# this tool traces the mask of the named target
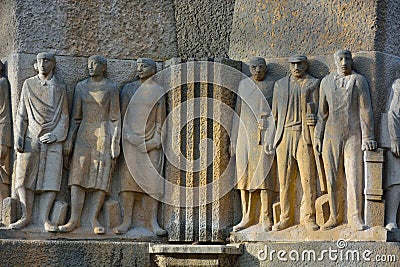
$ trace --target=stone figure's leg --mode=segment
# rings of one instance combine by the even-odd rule
[[[312,146],[305,143],[302,138],[299,141],[299,142],[296,156],[299,168],[300,176],[303,192],[303,198],[305,211],[304,212],[304,218],[299,219],[305,226],[309,230],[315,231],[319,229],[319,227],[316,223],[316,212],[315,208],[316,192],[317,188],[316,187],[316,165]]]
[[[397,212],[399,207],[400,199],[400,185],[396,184],[389,187],[386,192],[385,199],[385,209],[386,213],[385,215],[386,225],[386,229],[390,231],[391,231],[398,228],[397,223]]]
[[[123,214],[123,220],[122,224],[114,228],[113,231],[116,234],[123,234],[127,232],[128,232],[132,222],[132,216],[135,198],[135,194],[134,192],[124,191],[126,192],[121,192],[120,196],[121,198]]]
[[[261,213],[260,215],[262,223],[262,227],[264,231],[271,231],[272,227],[272,202],[273,192],[267,189],[263,190],[260,190],[261,206]]]
[[[71,215],[70,219],[67,224],[58,227],[59,231],[64,232],[70,232],[74,230],[75,228],[79,226],[80,222],[81,213],[84,205],[85,195],[85,189],[81,187],[76,185],[72,185],[71,188]]]
[[[322,226],[322,230],[329,230],[339,225],[339,217],[338,213],[340,209],[340,205],[338,195],[338,181],[343,175],[343,156],[342,149],[343,145],[339,140],[325,139],[323,145],[322,154],[325,170],[327,182],[327,188],[329,203],[330,212],[330,216],[327,222]]]
[[[241,192],[242,212],[242,218],[240,222],[232,228],[234,232],[240,231],[248,227],[253,223],[254,219],[251,215],[251,208],[254,207],[255,198],[254,197],[248,190],[245,190],[241,189],[240,192]]]
[[[103,234],[106,232],[105,231],[104,227],[100,224],[98,220],[98,216],[103,205],[105,197],[106,192],[101,190],[99,190],[94,192],[93,193],[93,202],[95,203],[94,212],[94,218],[92,218],[93,224],[93,230],[95,234]]]
[[[34,192],[31,190],[27,189],[23,187],[19,187],[17,190],[20,199],[22,210],[22,215],[21,219],[14,223],[9,225],[8,228],[11,229],[21,229],[28,225],[31,222],[32,216],[34,197]]]
[[[348,139],[345,145],[344,152],[344,161],[345,171],[347,186],[347,216],[348,224],[355,230],[361,231],[365,229],[365,226],[361,217],[361,209],[363,202],[362,192],[363,178],[363,156],[361,148],[361,136],[353,136]]]
[[[1,214],[2,210],[2,205],[3,199],[9,197],[10,193],[10,185],[0,182],[0,214]],[[0,224],[2,219],[1,216],[1,215],[0,216]]]
[[[144,194],[143,198],[146,204],[145,206],[148,207],[149,212],[151,213],[150,226],[152,232],[159,236],[165,236],[167,233],[167,231],[161,228],[158,222],[158,211],[159,203],[155,198],[154,200],[151,196],[145,195]]]
[[[50,192],[45,192],[41,194],[41,200],[43,203],[43,205],[40,205],[44,208],[40,212],[40,216],[41,220],[44,224],[44,229],[48,232],[56,232],[58,229],[58,227],[52,224],[49,219],[49,214],[53,204],[56,196],[56,192],[54,191],[48,191]]]
[[[276,151],[278,166],[278,172],[280,188],[280,200],[281,212],[280,219],[279,223],[273,226],[273,230],[277,230],[277,231],[285,229],[292,225],[294,222],[294,209],[296,198],[296,192],[295,188],[296,184],[296,180],[298,173],[296,162],[292,155],[292,142],[291,138],[294,133],[289,130],[286,130],[283,137],[281,142],[278,146]]]

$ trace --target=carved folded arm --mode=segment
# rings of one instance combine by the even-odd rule
[[[55,128],[52,132],[52,134],[56,136],[56,142],[63,142],[67,138],[69,123],[69,118],[68,105],[66,95],[64,91],[61,104],[62,106],[61,114],[60,119]]]

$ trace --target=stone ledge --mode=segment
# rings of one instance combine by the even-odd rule
[[[372,227],[363,231],[354,231],[346,225],[341,225],[331,230],[324,231],[320,230],[316,231],[308,231],[303,225],[297,225],[282,231],[277,231],[263,232],[259,225],[256,225],[242,231],[236,232],[231,232],[230,241],[235,243],[242,242],[300,242],[305,241],[309,242],[316,241],[336,241],[340,239],[343,239],[355,241],[362,241],[385,242],[388,240],[388,231],[383,227]]]
[[[154,244],[156,245],[149,244],[149,253],[152,254],[221,254],[240,255],[244,253],[243,244],[214,245],[190,245],[158,244]]]

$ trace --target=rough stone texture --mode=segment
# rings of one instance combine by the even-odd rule
[[[344,242],[342,241],[339,246],[344,245],[343,249],[339,248],[336,241],[332,242],[310,242],[288,243],[275,243],[271,242],[257,243],[247,243],[245,246],[245,252],[238,260],[235,266],[258,266],[262,267],[271,266],[398,266],[400,247],[399,243],[363,242]],[[299,261],[291,260],[296,258],[296,252],[291,252],[296,250],[299,256]],[[281,259],[286,258],[286,261],[278,259],[279,254]],[[273,257],[270,258],[271,252]],[[362,257],[365,255],[366,260]],[[325,249],[327,251],[322,254]],[[331,251],[331,256],[328,252]],[[285,252],[278,252],[281,250]]]
[[[15,5],[14,1],[1,1],[0,16],[0,31],[2,38],[0,38],[0,59],[8,55],[14,51],[16,46],[15,41],[15,28],[16,24],[15,19]]]
[[[175,14],[177,37],[179,56],[185,58],[196,57],[194,58],[209,57],[226,57],[229,49],[229,44],[233,15],[235,0],[221,0],[217,1],[209,0],[187,0],[181,1],[175,0]]]
[[[104,241],[100,242],[96,241],[34,241],[12,240],[0,240],[0,244],[1,266],[126,266],[143,267],[150,266],[150,256],[148,252],[149,243],[141,242],[122,242],[118,243],[110,241]]]
[[[384,52],[398,56],[400,56],[400,52],[398,44],[398,41],[400,37],[400,33],[398,30],[400,26],[400,0],[378,0],[377,3],[377,23],[375,41],[375,50]]]
[[[229,56],[237,60],[253,56],[278,57],[287,56],[300,53],[308,55],[331,53],[338,49],[345,48],[355,51],[375,51],[376,19],[376,1],[365,0],[345,1],[335,1],[325,0],[316,2],[315,0],[297,1],[251,0],[236,0],[234,18],[230,40]]]
[[[6,9],[2,8],[2,24],[0,28],[2,34],[11,35],[10,39],[4,38],[9,41],[1,41],[0,56],[5,56],[11,52],[36,53],[46,50],[59,55],[82,56],[89,56],[93,54],[101,54],[107,57],[123,59],[132,59],[145,56],[160,59],[166,59],[175,55],[177,50],[176,34],[174,16],[174,4],[172,0],[143,1],[138,0],[130,1],[93,0],[82,1],[59,0],[55,1],[16,0],[7,2]],[[15,12],[15,19],[12,18]]]

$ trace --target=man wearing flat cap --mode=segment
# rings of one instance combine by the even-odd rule
[[[44,225],[44,230],[52,232],[57,231],[57,227],[49,221],[49,213],[57,193],[60,189],[63,163],[62,151],[63,143],[67,135],[69,121],[69,117],[65,83],[59,80],[54,76],[55,58],[52,53],[39,53],[37,59],[38,75],[28,79],[24,82],[16,116],[15,133],[15,148],[17,152],[15,188],[22,205],[22,218],[8,227],[12,229],[20,229],[31,223],[34,199],[35,193],[41,195],[41,208],[39,212],[39,219]]]
[[[296,189],[296,180],[299,173],[303,190],[302,205],[303,211],[300,220],[307,230],[314,231],[320,229],[315,222],[316,218],[315,206],[316,192],[316,164],[314,159],[314,155],[310,130],[316,123],[316,119],[315,108],[309,108],[315,106],[318,101],[318,96],[319,80],[313,77],[306,72],[308,65],[306,56],[302,55],[293,55],[289,59],[291,74],[275,82],[272,111],[277,126],[275,139],[265,145],[266,152],[270,152],[274,149],[276,149],[277,162],[280,191],[280,202],[281,210],[280,221],[273,226],[273,230],[278,231],[285,229],[293,225],[295,221]]]

